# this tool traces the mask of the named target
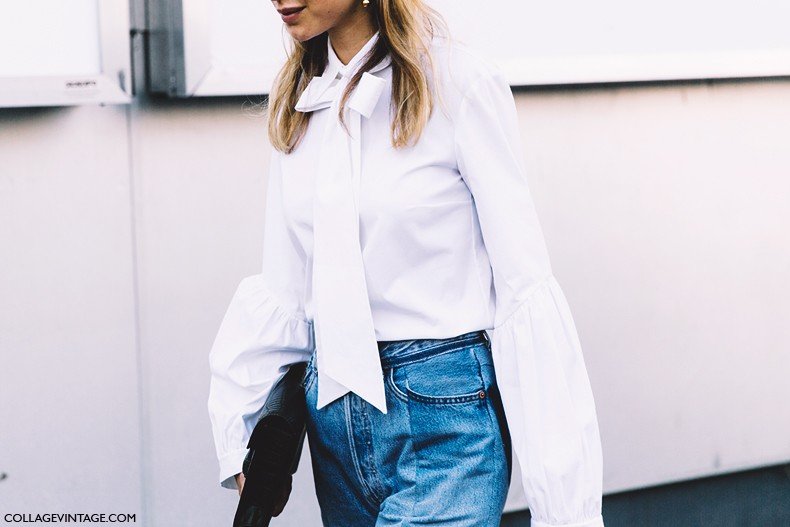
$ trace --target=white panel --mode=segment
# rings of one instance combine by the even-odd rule
[[[60,0],[0,0],[0,77],[23,77],[47,75],[95,75],[101,73],[100,54],[100,39],[97,0],[71,0],[67,2]]]
[[[731,0],[668,0],[650,3],[621,0],[548,2],[544,0],[508,0],[485,6],[474,0],[429,0],[450,23],[454,35],[497,61],[504,68],[512,85],[525,85],[660,80],[752,76],[790,75],[790,33],[786,29],[786,21],[790,19],[790,4],[784,0],[757,0],[747,3]]]
[[[189,5],[189,11],[184,14],[188,87],[193,95],[267,94],[277,72],[285,60],[290,39],[272,2],[258,2],[247,0],[229,3],[215,0],[201,0]],[[208,60],[199,59],[205,52],[209,54]],[[210,49],[204,50],[203,43],[210,43]]]
[[[786,21],[790,15],[790,5],[782,0],[754,0],[748,3],[731,0],[669,0],[651,3],[620,0],[547,2],[542,0],[507,0],[483,6],[474,0],[427,0],[448,19],[458,24],[457,29],[465,40],[476,42],[496,57],[573,57],[629,53],[687,53],[735,50],[784,49],[790,48],[790,38],[786,30]]]
[[[124,110],[116,107],[87,107],[68,111],[0,110],[0,341],[0,472],[9,475],[0,485],[0,502],[3,513],[134,513],[141,525],[140,451],[132,247],[129,199],[129,177]]]
[[[128,103],[131,97],[130,12],[129,0],[71,0],[67,2],[55,0],[0,0],[0,107],[56,106],[107,103]]]

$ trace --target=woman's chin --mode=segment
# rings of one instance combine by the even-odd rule
[[[286,25],[287,30],[291,37],[296,40],[300,42],[304,42],[311,39],[318,34],[314,31],[311,31],[302,24],[296,24],[292,25]]]

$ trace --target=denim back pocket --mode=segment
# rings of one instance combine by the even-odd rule
[[[431,356],[425,359],[392,368],[386,374],[387,381],[394,394],[405,401],[417,401],[429,404],[461,404],[484,400],[487,395],[488,384],[478,356],[478,349],[483,349],[485,344],[473,344]]]

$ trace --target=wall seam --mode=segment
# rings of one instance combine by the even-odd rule
[[[138,235],[137,222],[135,172],[134,128],[133,121],[137,101],[135,97],[126,107],[126,131],[128,174],[129,221],[132,267],[132,272],[134,344],[136,359],[139,444],[139,466],[140,526],[149,527],[154,524],[149,516],[151,510],[147,491],[150,472],[146,446],[149,436],[147,405],[147,389],[142,341],[141,303]],[[137,96],[137,87],[141,85],[136,76],[145,74],[142,64],[136,58],[146,61],[147,43],[145,39],[133,38],[130,32],[131,44],[132,83]],[[143,31],[148,27],[148,10],[146,0],[131,0],[130,5],[132,26],[134,31],[141,20],[144,25]]]

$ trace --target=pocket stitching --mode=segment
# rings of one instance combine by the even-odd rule
[[[389,373],[386,377],[387,382],[390,386],[397,397],[407,402],[408,402],[408,395],[402,391],[399,388],[394,381],[394,373],[395,367],[389,369]]]
[[[480,391],[485,392],[485,389],[479,389],[472,393],[453,396],[432,396],[418,393],[407,387],[406,389],[408,397],[412,398],[415,400],[432,404],[462,404],[484,400],[480,398]]]
[[[468,404],[477,401],[482,401],[488,398],[488,394],[485,386],[485,380],[482,374],[479,370],[479,360],[478,363],[478,381],[481,383],[482,387],[471,393],[449,396],[434,396],[423,394],[416,392],[407,386],[404,391],[394,382],[394,372],[395,368],[390,368],[389,375],[387,375],[387,380],[396,395],[404,401],[414,400],[428,404],[445,405],[451,405]],[[480,392],[485,393],[485,398],[480,398]],[[477,357],[473,350],[473,356]]]

